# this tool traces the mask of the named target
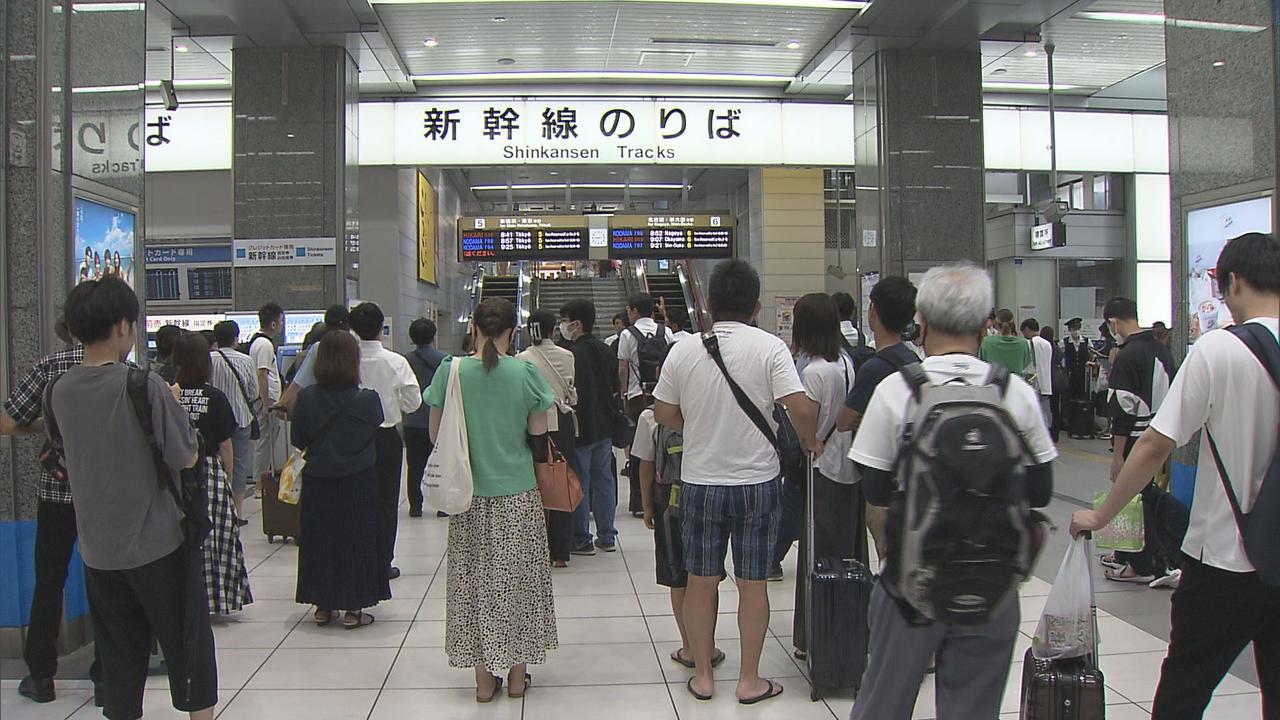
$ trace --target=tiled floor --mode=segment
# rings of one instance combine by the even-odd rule
[[[292,545],[268,544],[258,531],[256,514],[244,537],[256,602],[234,621],[216,626],[223,720],[388,720],[404,718],[488,718],[500,720],[564,720],[570,713],[613,720],[676,718],[828,719],[849,717],[851,697],[811,703],[802,667],[790,654],[793,577],[769,587],[773,616],[762,662],[762,674],[781,681],[787,690],[781,697],[754,707],[739,706],[733,696],[739,652],[735,619],[736,590],[724,584],[718,641],[729,657],[718,676],[717,699],[697,703],[682,687],[690,672],[667,659],[680,642],[666,592],[655,584],[652,541],[640,522],[620,512],[621,552],[574,559],[570,569],[555,571],[554,579],[561,646],[544,666],[532,668],[535,683],[524,700],[499,699],[492,705],[475,704],[472,671],[450,669],[443,651],[445,519],[401,520],[397,562],[405,575],[392,583],[396,598],[374,610],[378,622],[356,632],[314,627],[308,620],[308,609],[292,602],[297,549]],[[1100,615],[1102,664],[1107,683],[1108,719],[1121,720],[1147,718],[1166,641],[1104,611]],[[101,716],[92,705],[83,662],[65,662],[69,679],[60,681],[58,702],[38,707],[15,694],[21,663],[5,661],[0,683],[0,718],[6,720],[82,719]],[[1020,589],[1023,623],[1000,718],[1017,718],[1021,659],[1050,585],[1037,577]],[[1218,720],[1247,720],[1261,717],[1258,688],[1236,676],[1228,676],[1205,717]],[[184,718],[171,709],[164,677],[152,677],[145,701],[147,718]],[[915,718],[935,717],[932,678],[922,685]],[[1144,590],[1139,600],[1147,614],[1158,614],[1168,594]],[[1040,575],[1051,579],[1061,554],[1052,547],[1041,564]],[[1058,499],[1051,514],[1061,517],[1073,507]]]

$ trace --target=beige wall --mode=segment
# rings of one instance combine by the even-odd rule
[[[776,333],[776,297],[781,296],[798,297],[811,292],[823,292],[825,280],[823,174],[821,169],[760,168],[751,170],[751,245],[760,248],[760,256],[756,263],[762,279],[763,293],[760,327]]]

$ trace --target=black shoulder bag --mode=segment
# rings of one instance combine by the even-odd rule
[[[718,343],[718,337],[712,332],[703,333],[703,344],[726,380],[735,399],[742,410],[765,437],[778,454],[783,474],[788,481],[802,481],[805,474],[805,455],[796,432],[785,407],[775,402],[773,416],[778,426],[777,433],[770,427],[763,414],[741,387],[731,376],[724,362]]]
[[[242,396],[250,411],[252,417],[250,427],[250,439],[257,440],[261,438],[261,430],[258,418],[258,410],[255,406],[255,403],[250,399],[245,385],[243,380],[238,372],[220,348],[217,352],[227,365],[231,371],[236,380]],[[260,397],[258,402],[260,407],[261,400]]]
[[[171,480],[171,473],[155,433],[150,405],[148,372],[134,368],[129,368],[125,392],[151,451],[159,483],[172,494],[182,515],[182,528],[185,544],[191,549],[202,547],[212,528],[208,507],[208,491],[206,479],[203,441],[197,432],[197,455],[199,460],[194,467],[178,471],[178,487]]]
[[[1265,472],[1261,487],[1249,513],[1243,512],[1238,498],[1230,481],[1216,443],[1206,424],[1205,433],[1226,494],[1236,520],[1237,527],[1247,556],[1263,583],[1273,587],[1280,586],[1280,519],[1280,447],[1275,451]],[[1280,392],[1280,347],[1272,338],[1269,331],[1255,323],[1246,323],[1228,328],[1256,356]]]

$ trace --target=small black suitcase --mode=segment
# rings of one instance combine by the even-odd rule
[[[806,615],[807,655],[812,701],[820,700],[827,692],[851,688],[858,691],[868,662],[869,644],[868,612],[874,577],[864,563],[852,558],[809,558],[806,576]],[[808,548],[814,548],[814,486],[812,457],[807,457],[806,529]],[[855,532],[867,533],[864,528],[855,528]]]
[[[1095,438],[1097,434],[1097,428],[1093,404],[1088,399],[1072,399],[1067,402],[1068,433],[1071,438]]]
[[[1062,660],[1044,660],[1035,658],[1031,649],[1025,651],[1020,706],[1020,720],[1105,720],[1105,679],[1098,665],[1098,633],[1096,600],[1090,575],[1090,589],[1093,635],[1092,653],[1086,656]],[[1086,540],[1086,557],[1092,557],[1091,543]]]

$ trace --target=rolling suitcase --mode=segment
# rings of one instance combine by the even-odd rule
[[[1034,657],[1031,649],[1027,649],[1024,659],[1020,708],[1020,720],[1103,720],[1105,716],[1104,676],[1098,666],[1098,633],[1096,600],[1090,575],[1090,589],[1093,632],[1093,651],[1091,655],[1065,660],[1042,660]],[[1090,543],[1086,540],[1086,557],[1092,557]]]
[[[813,459],[810,455],[807,459],[807,484],[805,509],[808,555],[806,576],[806,619],[807,660],[811,689],[810,697],[813,702],[821,699],[826,692],[852,688],[858,690],[868,662],[869,644],[868,610],[874,578],[865,564],[853,558],[814,558],[814,482]]]
[[[291,538],[298,544],[300,540],[300,505],[292,505],[279,501],[280,469],[273,466],[277,454],[272,452],[273,467],[269,476],[262,483],[261,491],[262,505],[261,513],[262,517],[263,531],[271,544],[277,536],[284,542]],[[283,432],[288,438],[288,425],[286,424]]]
[[[1093,404],[1088,399],[1071,399],[1067,401],[1068,435],[1073,438],[1094,438],[1097,434],[1097,428]]]

